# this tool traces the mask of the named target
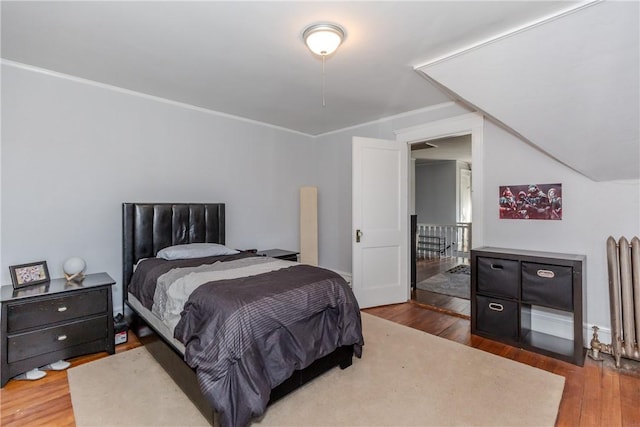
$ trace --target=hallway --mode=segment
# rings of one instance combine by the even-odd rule
[[[411,293],[411,302],[423,306],[427,306],[432,309],[468,319],[470,315],[470,300],[427,291],[419,289],[414,289]],[[434,257],[418,258],[416,264],[416,283],[437,274],[445,272],[449,269],[459,264],[468,264],[468,258]]]

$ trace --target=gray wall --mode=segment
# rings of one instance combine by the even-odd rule
[[[53,276],[62,276],[61,263],[73,254],[86,258],[89,272],[106,271],[118,281],[115,300],[119,301],[121,266],[121,233],[120,204],[124,201],[226,201],[228,246],[298,248],[298,188],[303,185],[319,186],[319,265],[350,273],[351,269],[351,140],[353,136],[395,139],[395,131],[466,113],[467,109],[457,105],[391,118],[311,139],[310,137],[91,85],[3,65],[2,70],[1,219],[1,254],[2,283],[9,283],[7,265],[47,259]],[[473,185],[481,185],[485,199],[473,207],[485,220],[473,225],[483,228],[484,245],[587,254],[587,323],[609,327],[605,242],[607,236],[640,235],[640,181],[594,182],[555,161],[490,122],[485,122],[479,171],[485,171]],[[562,221],[522,221],[498,219],[498,186],[507,184],[563,183],[564,217]]]
[[[455,160],[449,161],[432,161],[428,163],[417,164],[415,172],[415,189],[416,211],[418,223],[429,224],[455,224],[457,221],[456,215],[457,187],[458,166]]]
[[[63,261],[71,256],[81,256],[87,261],[87,273],[105,271],[118,281],[114,294],[115,308],[121,308],[121,203],[125,201],[176,202],[225,202],[227,206],[227,244],[237,248],[298,248],[298,190],[301,185],[315,185],[316,146],[310,137],[253,123],[72,80],[2,65],[1,219],[1,253],[2,285],[11,283],[7,266],[46,259],[52,277],[61,277]]]

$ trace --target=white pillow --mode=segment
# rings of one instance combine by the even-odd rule
[[[159,251],[156,256],[158,258],[162,258],[168,260],[198,258],[212,256],[231,255],[239,253],[239,251],[231,249],[223,245],[212,243],[193,243],[167,247]]]

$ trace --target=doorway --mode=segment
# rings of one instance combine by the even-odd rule
[[[474,206],[480,206],[483,197],[482,178],[482,146],[484,117],[480,114],[474,112],[396,131],[396,141],[377,141],[381,143],[388,143],[390,149],[397,150],[404,146],[402,155],[399,150],[397,159],[388,165],[394,164],[393,170],[403,171],[404,178],[392,184],[384,180],[384,188],[396,188],[398,192],[395,200],[391,199],[386,205],[396,206],[398,215],[392,230],[404,243],[397,247],[393,256],[377,257],[374,261],[377,268],[388,268],[395,271],[393,266],[398,267],[398,274],[392,275],[395,281],[385,288],[398,289],[397,296],[404,302],[411,298],[411,289],[408,271],[413,264],[410,259],[410,248],[409,213],[413,213],[415,206],[415,200],[408,200],[413,192],[408,190],[414,180],[409,175],[410,156],[407,149],[415,143],[456,136],[471,135],[472,155],[474,162],[474,173],[477,177],[472,180],[472,191],[471,198]],[[357,255],[357,248],[353,246],[353,276],[352,280],[354,291],[359,301],[357,290],[375,291],[382,288],[379,286],[371,286],[370,282],[363,279],[361,272],[370,271]],[[355,184],[358,159],[362,159],[355,147],[352,156],[354,178],[352,187],[352,202],[357,208],[358,194],[367,194],[379,192],[361,188]],[[369,235],[361,225],[361,219],[354,213],[358,210],[353,208],[352,241],[355,242],[365,234]],[[475,227],[470,230],[472,246],[483,246],[483,227]],[[395,298],[378,293],[382,295],[373,303],[378,305],[393,304]],[[483,218],[482,210],[476,210],[472,215],[474,223],[482,224]],[[377,212],[380,203],[372,205],[366,211]],[[355,144],[357,137],[354,137],[354,147],[359,144]],[[371,164],[368,160],[362,164]]]
[[[465,134],[430,140],[411,144],[411,164],[414,169],[412,176],[412,206],[415,241],[414,256],[412,260],[415,278],[412,282],[411,300],[415,302],[465,316],[470,315],[470,277],[469,258],[471,243],[471,185],[472,151],[471,134]]]
[[[431,143],[435,140],[466,135],[471,135],[471,155],[473,167],[473,178],[471,182],[471,195],[472,205],[476,207],[482,207],[483,196],[483,155],[484,117],[479,113],[475,112],[436,121],[425,125],[408,128],[397,132],[397,140],[406,142],[411,145],[422,143]],[[419,299],[419,304],[424,304],[441,311],[448,311],[452,314],[468,317],[469,308],[463,306],[470,307],[468,300],[455,300],[451,297],[435,294]],[[484,243],[483,220],[484,214],[482,209],[475,209],[472,213],[472,222],[477,225],[471,228],[470,233],[469,250],[474,247],[481,247]],[[439,258],[419,266],[412,262],[409,263],[417,275],[418,266],[426,275],[436,268],[439,270],[452,268],[447,263],[452,260],[444,260]],[[415,215],[415,200],[411,196],[415,191],[414,175],[412,175],[410,186],[409,212]],[[416,293],[412,287],[411,298],[415,298]]]

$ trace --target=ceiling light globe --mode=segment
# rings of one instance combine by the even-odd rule
[[[340,45],[344,37],[344,32],[340,27],[330,24],[319,24],[310,27],[305,30],[303,34],[303,38],[309,49],[316,55],[324,56],[332,54]]]

